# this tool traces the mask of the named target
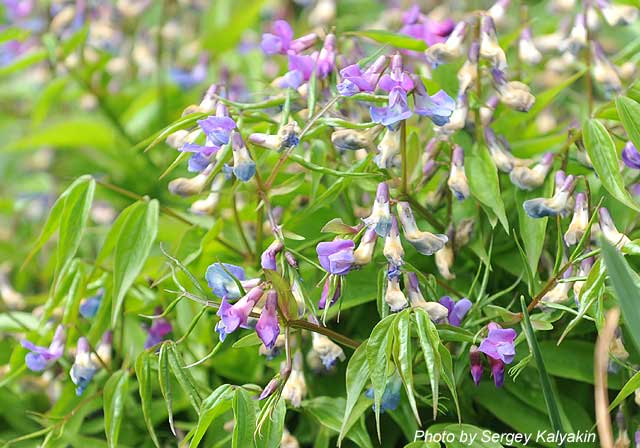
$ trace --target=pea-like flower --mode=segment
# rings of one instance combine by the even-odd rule
[[[607,58],[602,47],[599,43],[595,41],[591,43],[593,55],[593,70],[592,74],[596,84],[602,87],[606,95],[610,97],[618,93],[622,90],[622,83],[615,67]]]
[[[491,16],[487,15],[481,17],[480,52],[480,57],[489,61],[494,69],[503,72],[507,69],[507,63],[506,56],[503,49],[500,46],[497,38],[494,21]]]
[[[230,139],[233,152],[233,169],[232,171],[236,178],[247,183],[255,174],[256,168],[255,162],[252,160],[248,150],[239,132],[233,131],[231,134]]]
[[[409,74],[403,69],[402,57],[399,53],[392,56],[390,66],[390,74],[386,74],[381,77],[378,83],[378,87],[389,93],[388,100],[388,105],[385,107],[371,107],[370,110],[372,121],[379,123],[386,126],[391,126],[410,117],[412,113],[408,106],[407,95],[414,87],[414,83]]]
[[[208,158],[219,150],[222,145],[228,144],[231,132],[235,129],[236,125],[235,121],[229,117],[226,107],[223,103],[218,103],[215,116],[210,116],[202,120],[198,120],[198,125],[206,137],[205,145],[201,145],[191,142],[187,142],[180,147],[180,151],[185,152],[190,152]]]
[[[154,319],[152,324],[147,328],[147,337],[144,344],[144,348],[148,349],[156,345],[161,343],[165,338],[173,329],[171,323],[167,319],[163,318],[157,318],[159,319]],[[163,309],[159,306],[156,310],[156,314],[161,314]]]
[[[621,250],[626,244],[630,243],[629,237],[618,231],[614,222],[607,208],[601,207],[599,210],[599,224],[600,230],[607,241]]]
[[[227,298],[223,298],[217,314],[221,319],[216,326],[216,330],[219,334],[221,342],[225,339],[226,335],[233,332],[242,326],[246,326],[249,315],[256,304],[263,295],[263,288],[259,286],[250,290],[246,295],[241,298],[233,305],[229,304]]]
[[[456,75],[459,82],[459,94],[463,94],[466,93],[469,87],[474,84],[477,78],[480,45],[478,41],[473,41],[470,45],[467,59]]]
[[[280,151],[298,146],[299,140],[299,136],[301,129],[295,120],[291,119],[288,123],[280,127],[277,134],[253,133],[249,135],[248,140],[252,144],[276,151]]]
[[[298,53],[308,48],[313,45],[318,37],[314,32],[293,40],[294,33],[290,25],[285,20],[276,20],[272,26],[271,33],[264,33],[262,37],[261,47],[264,53],[268,55],[294,53]]]
[[[576,194],[574,210],[573,216],[568,228],[564,235],[564,241],[568,246],[572,246],[578,243],[586,231],[589,219],[588,202],[585,193],[580,192]]]
[[[553,164],[553,153],[545,153],[539,163],[532,168],[530,168],[525,165],[518,165],[514,166],[509,176],[512,183],[522,190],[532,190],[541,186],[542,186],[547,175],[551,169]]]
[[[349,65],[341,70],[340,74],[342,81],[337,84],[337,89],[340,95],[345,96],[351,96],[357,93],[364,92],[369,93],[375,91],[379,79],[386,66],[387,61],[385,56],[379,56],[366,70],[362,71],[358,64]]]
[[[337,361],[344,361],[346,357],[341,347],[333,342],[326,336],[313,332],[312,335],[312,347],[314,352],[318,355],[326,369],[330,369],[335,365]]]
[[[422,231],[418,228],[409,203],[400,201],[397,205],[397,212],[404,231],[404,235],[407,240],[418,252],[424,255],[431,255],[444,247],[448,240],[447,236],[443,234],[434,234],[426,231]]]
[[[472,345],[469,352],[470,368],[470,372],[474,382],[476,386],[480,383],[483,373],[484,367],[483,369],[482,357],[481,353],[476,345]]]
[[[435,127],[436,132],[446,136],[450,135],[463,128],[464,128],[469,108],[468,101],[468,97],[466,93],[458,95],[454,109],[449,118],[448,122],[441,126]]]
[[[418,5],[414,5],[403,14],[403,21],[404,25],[398,33],[407,35],[423,41],[430,46],[440,42],[444,42],[455,26],[455,22],[451,19],[446,19],[442,21],[433,20],[421,13]]]
[[[80,396],[88,386],[98,370],[99,366],[92,360],[89,342],[85,337],[80,337],[77,342],[76,354],[74,363],[71,368],[70,375],[72,381],[76,386],[76,395]]]
[[[587,43],[587,34],[585,14],[581,13],[577,13],[575,18],[573,26],[570,31],[569,36],[560,42],[560,51],[569,51],[572,55],[577,55],[581,49],[585,47]]]
[[[622,151],[622,159],[625,165],[630,168],[637,170],[640,170],[640,153],[633,143],[629,140],[625,145]]]
[[[455,101],[444,91],[440,90],[433,95],[429,95],[422,81],[417,76],[414,82],[415,86],[414,95],[414,111],[416,114],[430,118],[436,126],[442,126],[448,123],[456,105]]]
[[[486,129],[493,120],[495,110],[500,101],[498,95],[492,95],[483,106],[480,107],[480,122]]]
[[[434,260],[439,273],[444,278],[448,280],[456,279],[456,275],[451,271],[452,269],[455,258],[453,247],[453,242],[450,235],[449,237],[449,241],[445,244],[443,248],[435,252],[434,256]]]
[[[508,8],[511,0],[497,0],[487,11],[488,15],[491,17],[496,24],[501,24],[504,20]]]
[[[96,365],[101,365],[103,364],[108,367],[111,362],[111,358],[113,335],[112,331],[106,331],[98,344],[96,348],[95,354],[92,354],[92,359]]]
[[[246,278],[245,272],[243,268],[232,264],[222,263],[214,263],[208,267],[205,276],[209,286],[214,294],[220,298],[226,297],[228,299],[237,299],[241,295],[240,290],[234,279],[234,277],[242,284]]]
[[[554,194],[551,198],[537,198],[528,200],[524,202],[523,206],[527,214],[532,218],[538,218],[562,215],[566,214],[572,192],[575,187],[575,178],[571,175],[564,177],[564,172],[558,171],[556,174],[556,190]]]
[[[331,135],[331,142],[338,151],[356,151],[360,149],[364,149],[368,150],[374,147],[374,140],[384,128],[378,125],[366,130],[346,129],[339,129],[334,131]]]
[[[199,215],[211,215],[218,206],[221,195],[220,191],[224,182],[224,176],[220,175],[216,175],[211,184],[210,192],[206,198],[197,200],[192,203],[190,207],[190,212]]]
[[[388,169],[393,165],[394,159],[400,152],[400,144],[401,132],[399,128],[395,129],[387,128],[383,137],[377,147],[379,153],[374,157],[374,161],[379,168],[384,169]]]
[[[447,184],[454,195],[459,201],[465,200],[470,194],[469,186],[465,172],[464,165],[464,151],[458,144],[453,146],[451,158],[451,169]]]
[[[310,80],[314,72],[319,79],[325,79],[328,74],[332,72],[335,66],[335,36],[329,33],[325,39],[323,47],[320,52],[316,51],[309,55],[294,54],[288,53],[288,67],[289,71],[278,81],[279,86],[283,88],[288,88],[297,89]]]
[[[515,330],[511,329],[504,329],[496,323],[492,322],[488,324],[488,336],[481,342],[479,350],[489,357],[495,360],[500,360],[506,364],[510,364],[513,360],[516,352],[514,342],[517,335]]]
[[[330,308],[337,302],[341,295],[342,282],[340,276],[329,276],[326,280],[324,284],[323,289],[321,293],[321,297],[318,303],[318,309],[323,310],[326,306],[328,300]]]
[[[298,349],[293,356],[292,368],[288,378],[282,389],[282,397],[289,402],[294,407],[300,407],[302,400],[307,396],[307,388],[303,370],[303,364],[302,353]]]
[[[491,371],[495,386],[498,388],[502,387],[504,383],[504,377],[505,363],[500,359],[495,359],[489,356],[488,355],[488,359],[490,366]]]
[[[518,53],[520,60],[526,63],[531,65],[535,65],[540,63],[542,59],[542,55],[535,45],[532,36],[531,27],[525,27],[520,34],[520,38],[518,44]]]
[[[208,178],[210,173],[213,169],[213,165],[207,162],[207,166],[200,172],[192,178],[184,178],[182,177],[174,179],[168,184],[168,190],[173,194],[185,197],[189,197],[201,193],[207,185]]]
[[[276,255],[282,251],[284,247],[283,242],[277,239],[272,242],[262,254],[261,257],[261,267],[266,270],[277,270]]]
[[[507,81],[503,71],[493,69],[492,74],[494,84],[501,102],[511,108],[521,112],[528,112],[535,102],[535,98],[531,93],[530,88],[524,83],[517,81]]]
[[[387,279],[387,283],[384,298],[385,302],[390,308],[390,312],[396,312],[400,311],[408,306],[408,302],[406,297],[402,291],[400,287],[399,278],[398,276],[392,276]]]
[[[364,224],[370,229],[373,229],[379,236],[384,237],[388,234],[391,224],[391,219],[389,201],[389,188],[386,182],[382,182],[378,184],[376,196],[372,209],[371,215],[368,217],[363,219]]]
[[[371,262],[375,249],[376,242],[378,236],[375,229],[367,229],[364,234],[358,246],[354,252],[354,263],[359,266],[363,266]]]
[[[8,263],[0,264],[0,298],[10,310],[23,309],[26,307],[26,303],[22,295],[15,290],[10,280],[10,266]]]
[[[391,216],[391,225],[389,232],[385,238],[383,253],[389,263],[396,268],[404,264],[404,250],[400,238],[398,222],[396,216]]]
[[[25,357],[25,362],[28,368],[35,372],[43,371],[57,360],[63,356],[66,338],[66,334],[63,326],[59,324],[55,331],[52,341],[48,347],[39,346],[25,339],[21,340],[21,345],[25,348],[30,351]]]
[[[410,304],[412,308],[419,308],[425,311],[429,316],[430,320],[436,323],[445,322],[448,314],[447,308],[438,302],[430,301],[426,301],[421,291],[417,275],[413,272],[407,272],[405,278],[405,288]]]
[[[563,281],[561,282],[557,282],[555,286],[549,291],[544,295],[540,301],[540,305],[545,306],[543,305],[549,303],[556,304],[566,302],[569,298],[569,292],[572,288],[573,282],[569,281]],[[573,273],[573,268],[569,267],[563,274],[562,278],[565,280],[571,277]]]
[[[268,290],[265,303],[260,316],[256,325],[256,332],[268,350],[273,348],[280,333],[280,329],[278,321],[277,310],[277,294],[275,290]]]
[[[102,302],[104,294],[104,289],[100,288],[93,296],[89,297],[82,301],[79,307],[79,311],[82,316],[87,319],[94,317],[97,313]]]
[[[352,268],[355,261],[353,254],[355,243],[351,240],[337,239],[331,242],[323,242],[318,244],[316,249],[320,264],[325,270],[331,274],[338,275],[343,275],[348,273]]]
[[[471,301],[467,298],[463,298],[455,302],[450,296],[444,296],[440,298],[439,303],[446,307],[448,311],[448,320],[449,324],[456,327],[460,326],[462,321],[468,312],[472,305]]]
[[[462,46],[467,30],[467,25],[465,21],[459,21],[445,42],[439,42],[432,45],[424,52],[427,60],[431,65],[434,68],[442,64],[456,59],[462,55]]]

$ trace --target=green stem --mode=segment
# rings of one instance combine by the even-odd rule
[[[244,245],[248,254],[252,254],[252,249],[247,237],[244,231],[240,218],[237,207],[236,196],[234,192],[232,199],[232,208],[234,219]]]

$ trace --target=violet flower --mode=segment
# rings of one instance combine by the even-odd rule
[[[510,364],[513,360],[515,356],[515,348],[514,341],[517,335],[515,330],[511,329],[503,329],[496,323],[492,322],[488,324],[488,335],[481,343],[478,349],[491,359],[495,360],[499,360],[505,364]]]
[[[221,298],[225,297],[229,299],[235,299],[240,297],[240,290],[234,278],[241,282],[245,280],[245,272],[242,267],[231,264],[214,263],[208,267],[205,276],[209,286],[215,295]]]
[[[355,243],[351,240],[337,239],[331,242],[323,242],[318,244],[316,249],[321,266],[328,272],[335,275],[343,275],[348,273],[351,269],[355,261],[353,254]]]
[[[261,267],[266,270],[276,270],[277,268],[276,255],[283,250],[284,246],[283,242],[276,239],[272,242],[262,254],[261,257]]]
[[[622,159],[625,165],[628,167],[636,170],[640,170],[640,153],[633,143],[629,140],[625,145],[622,152]]]
[[[25,357],[25,362],[28,368],[33,371],[36,372],[42,371],[49,366],[63,355],[66,336],[63,325],[58,325],[54,334],[52,341],[48,347],[38,346],[25,339],[21,340],[22,346],[30,351]]]
[[[331,292],[332,276],[329,276],[324,283],[323,288],[320,299],[318,303],[318,309],[322,310],[326,307],[327,301]],[[341,293],[342,282],[340,276],[335,276],[335,288],[331,297],[329,304],[330,307],[334,305],[340,297]]]
[[[104,294],[104,289],[102,288],[97,291],[96,294],[82,301],[79,307],[79,311],[82,316],[87,319],[94,317],[97,313],[102,302]]]
[[[404,25],[398,33],[410,36],[423,41],[430,46],[434,44],[444,42],[454,29],[455,23],[452,19],[446,19],[442,21],[438,21],[432,20],[421,14],[418,5],[415,5],[403,14],[403,19]]]
[[[275,290],[268,290],[265,304],[258,321],[256,325],[256,332],[268,350],[273,348],[280,333],[277,312],[277,294]]]
[[[280,79],[279,86],[282,88],[289,88],[296,89],[306,82],[309,81],[313,73],[316,63],[318,53],[316,52],[310,55],[303,55],[289,54],[288,58],[289,62],[288,65],[289,71]]]
[[[457,327],[459,327],[462,321],[471,307],[472,305],[471,301],[467,298],[463,298],[456,302],[449,296],[443,296],[439,301],[439,303],[446,307],[448,311],[448,320],[450,325]]]
[[[371,107],[370,110],[372,121],[382,124],[386,126],[390,126],[402,120],[409,118],[413,114],[408,106],[407,95],[414,87],[414,83],[408,73],[403,69],[402,56],[396,53],[391,59],[390,74],[383,75],[378,83],[378,87],[387,92],[389,92],[388,103],[387,107]]]
[[[250,154],[239,132],[235,131],[232,131],[230,137],[231,144],[233,152],[233,167],[232,171],[234,176],[243,182],[247,182],[255,175],[256,169],[256,164],[251,158]]]
[[[264,33],[262,37],[261,47],[264,53],[268,55],[294,53],[298,53],[310,47],[318,37],[314,32],[293,40],[294,33],[290,25],[284,20],[278,20],[273,23],[270,33]]]
[[[414,82],[415,86],[414,97],[414,113],[428,117],[432,120],[435,125],[442,126],[449,122],[449,120],[456,106],[455,100],[448,95],[445,91],[440,90],[430,97],[422,81],[416,77]]]
[[[482,358],[481,353],[475,345],[472,345],[470,349],[469,355],[470,361],[470,372],[474,382],[476,386],[480,383],[483,373],[483,369]]]
[[[379,236],[384,237],[388,234],[391,224],[391,219],[389,202],[390,198],[389,193],[389,188],[386,182],[382,182],[378,184],[376,196],[372,209],[371,215],[368,217],[363,219],[364,224],[370,229],[373,229]]]
[[[340,74],[342,81],[337,84],[337,89],[340,95],[345,96],[351,96],[357,93],[364,92],[370,93],[375,90],[379,78],[386,65],[386,56],[381,56],[363,72],[357,64],[349,65],[341,70]]]
[[[144,344],[144,350],[148,349],[160,343],[165,340],[165,336],[169,334],[172,330],[172,326],[170,322],[163,318],[153,319],[152,325],[147,328],[147,337]],[[156,314],[161,314],[163,309],[159,306],[156,310]]]
[[[498,388],[502,387],[504,383],[504,374],[505,364],[502,360],[489,357],[488,358],[495,386]]]
[[[169,74],[171,79],[183,90],[187,90],[199,84],[205,80],[207,75],[207,55],[202,55],[190,71],[176,67],[170,69]]]
[[[70,376],[73,382],[76,386],[76,395],[80,396],[88,386],[98,369],[98,366],[92,361],[89,343],[85,337],[80,337],[77,342],[77,346],[75,360],[70,371]]]
[[[218,310],[217,314],[221,319],[216,326],[216,330],[219,334],[220,340],[224,341],[226,335],[235,331],[238,327],[247,325],[249,315],[255,305],[261,297],[263,293],[262,287],[255,287],[233,305],[229,304],[226,298],[223,297],[222,302]]]
[[[196,153],[208,158],[219,150],[222,145],[228,144],[231,132],[235,129],[236,125],[235,121],[229,117],[225,107],[220,103],[217,109],[215,116],[210,116],[202,120],[198,120],[198,124],[206,136],[206,140],[205,145],[201,145],[193,143],[185,143],[179,151]]]

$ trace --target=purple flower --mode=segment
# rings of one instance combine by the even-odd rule
[[[431,96],[430,96],[421,80],[417,78],[415,83],[414,102],[414,112],[420,115],[428,117],[432,120],[435,125],[440,126],[447,124],[456,106],[455,100],[442,90]]]
[[[229,117],[225,106],[219,102],[215,116],[210,116],[205,119],[198,121],[198,124],[206,136],[206,140],[204,145],[193,143],[185,143],[179,150],[182,152],[190,152],[195,154],[189,164],[190,171],[200,171],[205,168],[209,163],[208,159],[219,150],[221,146],[229,143],[231,133],[236,126],[235,121]]]
[[[470,361],[470,371],[474,382],[477,387],[481,379],[483,374],[483,370],[482,359],[481,353],[474,344],[470,349],[469,355]]]
[[[330,275],[326,280],[323,287],[320,300],[318,303],[318,308],[321,310],[325,308],[328,299],[331,291],[331,281],[332,277]],[[329,305],[330,307],[334,305],[340,297],[341,293],[341,277],[337,275],[335,285],[335,289],[331,298]]]
[[[371,107],[370,110],[371,117],[373,122],[379,123],[385,126],[391,126],[412,116],[412,112],[408,105],[407,96],[406,92],[399,88],[395,88],[390,93],[387,107]]]
[[[336,39],[334,34],[328,34],[325,39],[323,46],[317,58],[317,74],[320,79],[326,78],[329,73],[333,72],[335,65],[335,59],[336,55],[335,48],[335,43]]]
[[[85,337],[80,337],[77,342],[77,346],[75,360],[70,371],[70,376],[73,382],[76,386],[76,395],[80,396],[88,386],[98,369],[98,366],[93,361],[91,357],[89,342]]]
[[[314,70],[318,54],[318,52],[315,52],[310,55],[303,55],[289,54],[288,57],[289,62],[288,65],[289,71],[283,77],[280,82],[280,87],[296,89],[309,80]]]
[[[224,296],[222,302],[217,314],[221,319],[216,329],[220,334],[220,339],[223,340],[226,335],[235,331],[238,327],[246,325],[250,312],[261,297],[264,290],[260,287],[255,287],[233,305],[230,305]]]
[[[493,378],[495,386],[499,388],[503,386],[504,382],[504,370],[505,364],[502,360],[498,359],[494,359],[490,357],[488,357]]]
[[[160,343],[164,340],[166,335],[172,331],[172,327],[171,323],[167,320],[163,318],[159,318],[154,320],[151,326],[147,328],[147,338],[144,344],[144,348],[148,349]],[[159,306],[156,310],[156,314],[161,314],[163,309]]]
[[[341,70],[340,73],[343,81],[337,84],[338,93],[343,96],[350,96],[360,92],[374,92],[379,78],[386,64],[386,56],[380,56],[376,61],[363,72],[357,64],[350,65]]]
[[[277,293],[273,290],[268,291],[264,307],[262,311],[259,319],[256,325],[256,331],[259,337],[263,342],[267,349],[271,349],[274,347],[276,340],[280,333],[280,331],[277,314]]]
[[[290,25],[285,20],[278,20],[273,23],[270,33],[264,33],[262,37],[261,47],[264,53],[268,55],[294,53],[298,53],[313,45],[317,37],[315,33],[308,34],[294,40],[293,37],[294,33]]]
[[[353,253],[355,246],[354,242],[350,240],[337,239],[331,242],[323,242],[318,244],[316,249],[321,266],[330,274],[343,275],[350,271],[354,263],[354,258]]]
[[[242,267],[225,263],[214,263],[208,267],[205,276],[209,286],[215,295],[221,298],[225,297],[229,299],[240,298],[240,290],[233,277],[241,282],[245,280],[245,272]]]
[[[28,368],[35,372],[42,371],[58,359],[62,357],[64,351],[64,347],[66,336],[63,325],[59,325],[56,329],[51,343],[48,347],[38,346],[27,340],[22,340],[21,342],[22,346],[31,351],[25,357],[25,361]]]
[[[491,322],[488,326],[488,336],[480,343],[479,351],[484,353],[492,360],[499,360],[505,364],[509,364],[513,361],[515,354],[515,348],[514,341],[517,335],[515,330],[511,329],[502,329],[497,323]]]
[[[89,319],[95,316],[101,304],[104,294],[104,289],[101,288],[95,295],[90,297],[86,299],[80,304],[79,311],[84,318]]]
[[[256,164],[251,158],[250,154],[239,132],[235,131],[232,131],[230,137],[233,154],[233,165],[232,172],[235,177],[244,182],[248,181],[255,175],[256,169]]]
[[[382,237],[386,237],[391,226],[391,219],[389,202],[390,198],[389,193],[389,188],[386,182],[382,182],[378,184],[376,196],[372,209],[371,215],[368,217],[363,219],[364,224],[371,230],[375,230],[378,235]]]
[[[449,324],[456,327],[459,327],[462,321],[471,307],[472,305],[471,301],[467,298],[463,298],[456,302],[449,296],[443,296],[439,301],[439,303],[446,307],[449,313],[448,318]]]
[[[622,153],[622,160],[628,167],[633,169],[640,170],[640,153],[633,143],[630,141],[625,144]]]
[[[279,240],[274,240],[262,254],[261,257],[261,267],[266,270],[277,270],[276,255],[284,249],[284,244]]]
[[[183,90],[187,90],[201,83],[206,79],[207,71],[207,56],[205,54],[199,58],[198,62],[191,70],[187,70],[177,67],[171,68],[169,74],[171,79]]]
[[[444,42],[455,26],[455,22],[451,19],[447,19],[441,22],[430,19],[421,14],[418,5],[415,5],[403,14],[403,21],[405,25],[401,28],[400,33],[422,40],[430,46],[436,43]]]
[[[21,19],[26,17],[32,12],[34,5],[34,0],[3,0],[3,3],[6,9],[8,15],[12,20]]]
[[[382,76],[378,84],[381,89],[391,93],[394,90],[399,89],[408,94],[414,87],[414,83],[409,74],[404,70],[402,60],[402,55],[396,54],[391,57],[390,73]]]

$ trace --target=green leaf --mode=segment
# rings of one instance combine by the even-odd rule
[[[58,279],[67,269],[72,259],[75,255],[79,247],[86,225],[95,191],[95,180],[88,176],[82,176],[76,185],[65,198],[64,204],[64,208],[60,217],[59,238],[56,259],[57,259],[56,270]]]
[[[235,393],[233,399],[233,411],[235,423],[233,429],[232,444],[232,448],[248,448],[254,446],[254,440],[253,435],[256,428],[256,407],[254,402],[247,391],[239,387]]]
[[[419,425],[421,425],[421,421],[418,410],[414,392],[414,386],[412,366],[413,360],[411,344],[411,327],[410,329],[411,318],[410,309],[406,309],[398,314],[395,323],[396,335],[395,333],[394,349],[398,370],[406,391],[412,411]]]
[[[600,238],[600,245],[609,278],[619,302],[626,327],[630,334],[634,342],[636,349],[640,349],[640,314],[640,308],[637,301],[640,296],[640,289],[637,285],[638,275],[634,272],[632,273],[631,269],[621,254],[611,245],[602,238]]]
[[[252,332],[242,337],[232,344],[232,348],[239,348],[255,346],[262,344],[262,342],[256,332]]]
[[[355,351],[351,357],[347,366],[345,379],[347,394],[344,417],[343,417],[338,439],[338,445],[340,445],[347,431],[347,423],[358,400],[369,378],[369,371],[366,354],[367,354],[367,344],[361,344]]]
[[[640,372],[636,372],[625,384],[616,397],[609,406],[609,412],[613,411],[617,406],[621,404],[624,400],[626,398],[635,392],[640,386]]]
[[[417,51],[425,51],[428,47],[424,41],[405,35],[395,33],[383,30],[366,30],[360,31],[346,33],[344,34],[359,36],[368,38],[380,43],[387,44],[393,47]]]
[[[271,410],[271,412],[256,439],[256,446],[260,448],[279,448],[281,445],[282,436],[284,431],[284,427],[286,412],[285,398],[279,398]]]
[[[451,355],[448,349],[444,345],[439,344],[438,349],[442,363],[442,378],[452,395],[456,408],[456,412],[458,416],[458,420],[460,421],[461,417],[460,409],[453,366]]]
[[[304,410],[308,412],[322,425],[337,433],[339,432],[342,424],[341,420],[345,406],[345,400],[340,397],[331,397],[322,396],[303,401],[301,405]],[[371,405],[371,400],[361,398],[357,403],[346,424],[346,437],[353,441],[358,447],[365,448],[373,448],[371,440],[361,417],[366,410],[370,409]]]
[[[168,356],[168,343],[164,343],[160,346],[158,362],[158,376],[161,392],[165,402],[167,409],[170,427],[173,434],[176,435],[173,414],[173,394],[171,382],[169,361]]]
[[[532,273],[537,272],[539,260],[543,249],[546,233],[548,218],[534,219],[527,215],[522,205],[526,200],[538,197],[546,197],[550,195],[553,185],[553,181],[550,175],[550,179],[545,184],[542,194],[538,191],[526,191],[515,188],[515,201],[517,205],[520,235],[523,241],[528,265]]]
[[[432,391],[433,403],[433,418],[436,419],[439,397],[439,386],[440,372],[442,368],[442,364],[439,351],[440,339],[438,331],[426,312],[422,309],[416,308],[414,313],[419,341],[424,357]]]
[[[10,62],[0,67],[0,77],[7,76],[19,71],[23,70],[31,66],[47,59],[48,54],[45,49],[40,48],[38,49],[33,49],[14,59]]]
[[[616,99],[616,107],[620,118],[629,138],[637,148],[640,148],[640,103],[639,103],[628,97],[621,96]]]
[[[117,447],[121,424],[124,413],[124,406],[128,391],[128,372],[125,370],[119,370],[112,375],[106,383],[104,387],[104,400],[103,402],[105,431],[109,447]]]
[[[539,376],[541,386],[544,397],[551,426],[553,430],[561,433],[565,432],[560,415],[559,402],[546,369],[545,365],[529,316],[524,297],[521,296],[520,300],[523,316],[522,325],[529,347],[530,352],[533,356]]]
[[[115,245],[112,312],[111,319],[112,327],[115,327],[118,321],[120,312],[123,306],[124,298],[127,291],[141,271],[149,254],[157,233],[159,201],[155,200],[133,204],[134,209],[129,213]]]
[[[640,207],[635,203],[626,189],[620,173],[618,156],[615,145],[609,133],[602,123],[594,119],[590,119],[583,123],[584,141],[587,152],[592,162],[594,168],[602,184],[605,188],[612,196],[625,205],[636,211],[640,211]]]
[[[397,315],[395,314],[386,317],[375,326],[366,345],[368,368],[374,392],[374,403],[378,438],[381,439],[380,428],[380,405],[387,381],[387,367],[391,354],[391,350],[393,339],[393,332],[391,331]]]
[[[152,390],[151,379],[151,354],[146,351],[142,351],[136,360],[135,369],[141,403],[141,407],[144,421],[151,439],[156,447],[161,448],[155,431],[153,422],[151,418]]]
[[[199,412],[202,402],[202,398],[194,380],[189,370],[184,367],[184,363],[174,342],[162,345],[167,345],[168,353],[167,355],[170,368],[180,385],[187,394],[192,405],[197,412]]]
[[[231,385],[225,384],[220,386],[202,401],[198,422],[191,440],[190,447],[195,448],[199,445],[207,430],[214,420],[232,408],[233,389]]]
[[[476,145],[468,156],[465,157],[465,168],[471,193],[479,201],[488,209],[498,217],[507,234],[509,233],[509,226],[501,194],[497,170],[486,147]]]

